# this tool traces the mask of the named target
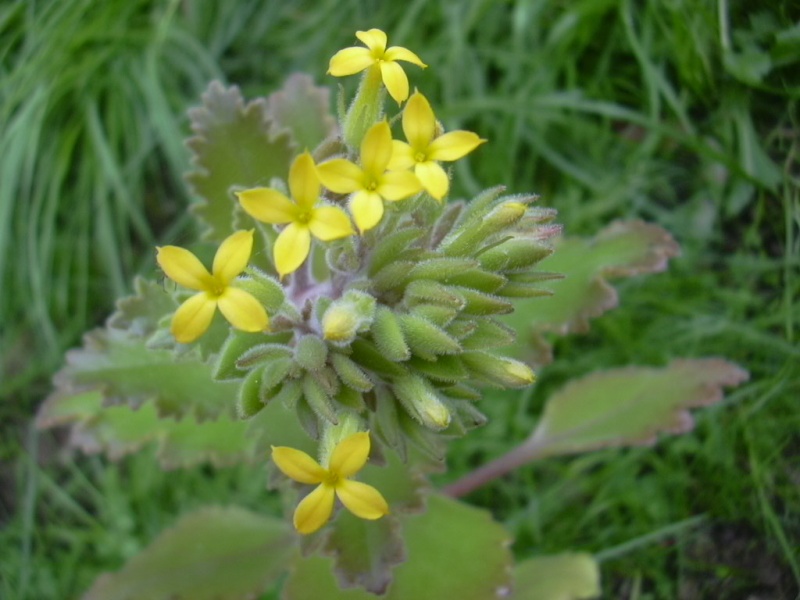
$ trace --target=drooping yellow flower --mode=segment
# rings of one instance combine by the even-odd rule
[[[305,261],[310,251],[311,235],[323,241],[330,241],[354,234],[349,217],[340,207],[318,205],[320,196],[320,185],[313,159],[307,151],[297,157],[290,168],[289,187],[294,202],[277,190],[270,188],[254,188],[236,194],[244,210],[255,219],[269,224],[288,224],[278,235],[274,247],[274,258],[276,267],[281,277],[293,272]]]
[[[352,514],[364,519],[375,520],[389,513],[388,504],[379,491],[372,486],[349,479],[363,468],[369,455],[370,449],[369,433],[359,432],[346,438],[336,445],[331,455],[328,469],[323,467],[309,455],[299,450],[288,447],[272,447],[272,459],[283,473],[297,482],[308,484],[318,484],[317,488],[309,494],[300,502],[295,511],[293,521],[295,528],[302,534],[310,534],[322,527],[328,520],[332,513],[336,496]]]
[[[443,168],[439,165],[437,161],[454,161],[461,158],[486,141],[473,132],[458,130],[435,137],[436,119],[429,103],[421,93],[415,92],[408,101],[403,111],[402,126],[408,143],[395,140],[389,168],[393,170],[414,168],[414,172],[427,192],[439,201],[449,192],[449,178]]]
[[[406,100],[409,94],[409,85],[407,77],[401,66],[395,61],[406,61],[423,68],[427,67],[416,54],[405,48],[397,46],[387,48],[387,35],[379,29],[371,29],[367,31],[357,31],[356,36],[366,47],[351,47],[339,51],[330,60],[328,73],[338,77],[352,75],[369,68],[379,69],[383,82],[392,98],[399,104]]]
[[[416,176],[411,171],[387,171],[393,148],[390,129],[387,122],[383,121],[372,126],[365,136],[360,149],[361,167],[346,159],[335,159],[318,165],[317,170],[323,185],[336,193],[345,194],[353,194],[350,200],[350,210],[357,226],[362,233],[376,226],[384,214],[383,200],[395,201],[407,198],[421,191],[422,187]]]
[[[253,230],[247,231],[237,231],[223,241],[216,253],[210,273],[194,254],[187,250],[176,246],[157,247],[157,262],[168,277],[180,285],[199,292],[182,303],[172,318],[171,331],[179,343],[189,343],[197,339],[207,330],[218,306],[223,316],[236,328],[250,333],[265,330],[268,324],[268,316],[263,306],[250,293],[230,285],[232,280],[245,269],[250,258],[253,244]]]

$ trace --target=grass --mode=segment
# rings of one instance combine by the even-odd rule
[[[473,494],[469,500],[489,508],[516,534],[515,552],[521,557],[571,548],[593,551],[603,560],[605,596],[630,598],[763,597],[794,598],[800,591],[800,497],[798,477],[800,363],[797,349],[800,194],[798,185],[797,84],[790,76],[800,57],[789,1],[753,10],[726,2],[592,0],[501,3],[475,0],[456,3],[315,2],[309,3],[92,2],[73,0],[59,3],[11,2],[0,9],[0,238],[0,278],[7,291],[0,307],[2,338],[2,530],[0,534],[0,596],[13,599],[75,597],[101,571],[115,569],[181,512],[199,504],[236,502],[256,508],[269,504],[261,471],[198,469],[166,474],[154,470],[148,455],[115,462],[77,456],[58,462],[60,438],[30,432],[27,423],[65,349],[78,343],[81,332],[102,320],[135,272],[151,272],[154,243],[190,233],[180,213],[189,199],[180,179],[187,162],[185,110],[214,76],[240,84],[249,96],[273,90],[291,70],[304,70],[323,81],[329,55],[352,41],[352,31],[375,26],[388,30],[391,41],[417,50],[431,68],[411,72],[412,82],[424,89],[449,127],[469,127],[493,142],[456,168],[457,196],[502,182],[513,192],[538,191],[571,233],[591,234],[614,218],[645,218],[673,232],[684,251],[665,274],[621,283],[622,308],[596,320],[589,335],[558,340],[556,358],[532,394],[487,399],[492,424],[453,446],[450,477],[457,477],[478,462],[497,455],[526,434],[547,394],[569,379],[600,368],[632,363],[660,365],[677,356],[723,355],[750,370],[752,380],[719,405],[701,412],[694,434],[661,442],[655,449],[611,451],[541,463]]]

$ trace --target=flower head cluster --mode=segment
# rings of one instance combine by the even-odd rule
[[[284,474],[297,482],[307,484],[317,484],[316,488],[304,498],[296,508],[293,520],[295,528],[302,534],[312,533],[324,525],[332,514],[336,496],[354,515],[364,519],[375,520],[389,513],[388,504],[379,491],[370,485],[352,480],[353,476],[365,466],[370,450],[369,433],[359,432],[344,439],[333,449],[327,469],[303,451],[287,447],[272,447],[272,459]]]
[[[196,256],[186,249],[174,246],[165,246],[157,249],[157,262],[168,277],[180,285],[198,292],[183,303],[173,315],[171,330],[178,342],[189,343],[200,337],[209,327],[217,308],[234,327],[243,331],[254,332],[266,330],[268,323],[268,316],[263,306],[249,293],[232,285],[233,281],[246,267],[251,255],[253,243],[253,230],[236,232],[223,241],[215,255],[211,273],[206,269]]]

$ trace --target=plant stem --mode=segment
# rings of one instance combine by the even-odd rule
[[[486,464],[456,481],[444,487],[442,491],[449,496],[457,498],[462,497],[475,490],[525,464],[540,457],[536,447],[529,444],[524,444],[515,448],[506,454]]]

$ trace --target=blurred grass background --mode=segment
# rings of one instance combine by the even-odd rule
[[[751,370],[751,380],[720,405],[700,412],[694,434],[661,442],[655,449],[609,451],[536,465],[475,493],[468,499],[491,510],[513,530],[519,557],[578,548],[601,557],[606,598],[796,598],[800,589],[800,365],[797,339],[800,250],[799,136],[800,6],[788,0],[765,3],[680,0],[550,0],[427,2],[237,0],[230,2],[130,0],[11,0],[0,5],[0,320],[0,428],[0,598],[17,599],[75,598],[103,570],[115,570],[182,511],[201,504],[234,502],[255,508],[271,505],[260,470],[207,468],[164,474],[144,455],[114,463],[78,455],[57,462],[58,438],[31,430],[30,420],[67,348],[79,344],[81,332],[102,322],[136,273],[153,274],[154,244],[192,236],[182,210],[191,200],[181,178],[188,165],[186,112],[212,78],[240,85],[248,97],[274,91],[290,71],[306,71],[326,86],[340,83],[324,75],[333,52],[354,43],[354,31],[380,26],[394,43],[416,50],[430,68],[410,71],[412,83],[424,90],[448,126],[474,129],[492,142],[456,167],[456,197],[502,182],[513,192],[535,191],[558,210],[569,233],[590,235],[615,218],[641,218],[661,224],[678,239],[684,251],[666,273],[620,283],[622,308],[595,321],[590,334],[557,341],[556,360],[531,393],[491,396],[483,405],[493,422],[453,447],[450,479],[503,452],[527,434],[546,395],[571,377],[627,363],[658,365],[678,356],[724,356]]]

